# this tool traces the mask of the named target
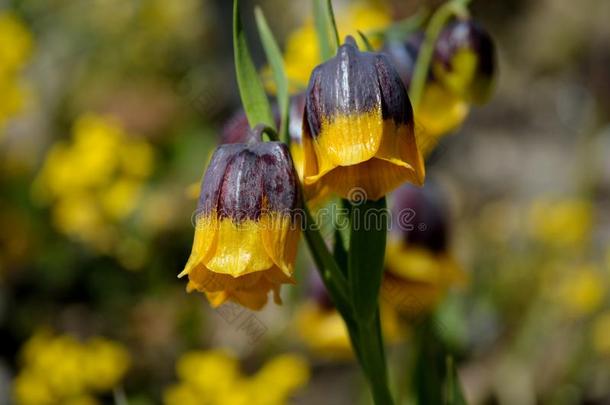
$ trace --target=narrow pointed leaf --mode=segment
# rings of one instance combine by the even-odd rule
[[[289,100],[288,81],[285,72],[284,63],[280,49],[269,27],[261,9],[258,6],[255,11],[256,22],[267,60],[271,68],[276,86],[277,98],[280,111],[281,121],[279,132],[280,139],[285,143],[289,143],[288,126]]]
[[[447,371],[446,369],[447,376],[445,386],[445,394],[446,392],[445,403],[447,405],[467,405],[462,389],[456,367],[452,357],[448,356],[446,360]]]
[[[386,237],[388,229],[389,215],[387,211],[385,197],[377,201],[367,201],[361,204],[351,206],[351,230],[348,257],[348,280],[356,318],[361,322],[371,324],[375,316],[378,306],[378,296],[383,274],[386,242]]]
[[[365,35],[364,33],[358,30],[358,33],[365,45],[367,51],[372,52],[374,51],[374,48],[369,40]]]
[[[240,95],[249,123],[252,128],[259,124],[263,124],[275,129],[275,124],[270,106],[260,78],[251,57],[241,19],[239,8],[239,0],[234,0],[233,19],[233,39],[235,67]]]
[[[326,0],[313,0],[313,9],[314,21],[316,32],[320,53],[320,57],[323,62],[327,60],[333,56],[332,49],[326,16],[326,10],[324,2]]]
[[[338,29],[336,22],[334,11],[332,4],[332,0],[326,0],[326,13],[327,25],[330,29],[330,34],[332,45],[333,54],[335,54],[341,42]]]

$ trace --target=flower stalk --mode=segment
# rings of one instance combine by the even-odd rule
[[[443,28],[450,19],[455,16],[462,17],[467,17],[469,13],[467,7],[470,0],[450,0],[435,11],[432,16],[425,31],[425,37],[419,54],[415,66],[409,94],[412,105],[416,110],[421,100],[429,71],[436,42]]]

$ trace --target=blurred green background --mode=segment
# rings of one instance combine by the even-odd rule
[[[367,395],[363,380],[350,356],[327,356],[299,328],[309,267],[303,244],[297,287],[283,288],[284,306],[269,305],[257,313],[231,306],[213,311],[200,294],[185,294],[185,282],[176,278],[189,256],[198,183],[224,124],[239,107],[231,45],[231,2],[224,0],[20,0],[0,2],[0,404],[191,403],[243,403],[226,392],[268,389],[269,379],[286,389],[284,395],[263,403],[347,404]],[[471,404],[610,404],[610,38],[610,2],[604,0],[474,1],[471,14],[495,37],[500,73],[494,98],[486,107],[474,108],[461,129],[444,138],[427,163],[428,178],[441,185],[451,210],[451,248],[469,280],[446,295],[433,314],[456,358],[465,393]],[[243,13],[254,55],[261,69],[265,64],[254,25],[252,7],[260,3],[282,47],[289,43],[293,58],[311,47],[306,36],[291,39],[290,33],[312,18],[310,1],[243,1]],[[352,2],[335,0],[338,19],[354,26],[406,18],[422,6],[439,3],[407,0]],[[396,386],[413,353],[409,352],[412,333],[406,332],[389,356]],[[195,397],[187,386],[232,380],[236,385],[208,388],[222,399]],[[337,323],[322,324],[322,333],[334,334]],[[281,353],[299,353],[272,363]],[[209,351],[223,347],[233,354]]]

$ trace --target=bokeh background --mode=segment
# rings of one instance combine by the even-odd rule
[[[302,245],[296,286],[282,289],[285,304],[254,312],[229,305],[213,311],[200,294],[186,294],[184,281],[176,278],[190,253],[198,182],[225,123],[239,107],[231,48],[231,2],[224,0],[13,0],[2,0],[0,12],[0,404],[157,404],[244,403],[244,398],[267,398],[254,403],[347,404],[367,400],[366,387],[343,339],[339,319],[305,312],[308,305],[309,260]],[[498,52],[499,73],[495,94],[486,106],[473,109],[462,127],[443,139],[427,162],[428,178],[441,188],[451,215],[451,249],[467,280],[445,294],[432,315],[452,350],[467,397],[472,404],[610,404],[610,24],[610,2],[603,0],[472,1],[471,14],[493,35]],[[314,37],[293,32],[312,18],[310,1],[243,1],[243,14],[257,65],[265,66],[253,19],[253,5],[261,4],[273,31],[293,61],[308,54]],[[409,16],[422,6],[439,3],[405,0],[356,2],[334,1],[339,24],[370,28]],[[417,322],[407,322],[389,352],[393,381],[398,388],[410,367]]]

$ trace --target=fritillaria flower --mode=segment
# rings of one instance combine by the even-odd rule
[[[452,256],[448,247],[449,229],[448,209],[442,194],[434,183],[428,183],[423,189],[407,185],[400,188],[392,195],[392,212],[393,224],[386,253],[386,268],[380,296],[399,312],[408,316],[415,316],[430,310],[443,296],[447,288],[464,280],[462,271]]]
[[[345,44],[340,47],[335,57],[317,67],[312,73],[306,96],[303,124],[304,172],[305,187],[317,186],[335,193],[347,199],[354,188],[363,189],[368,199],[377,200],[406,181],[418,184],[423,184],[424,172],[423,161],[415,141],[412,109],[404,86],[398,74],[385,56],[379,53],[360,52],[353,38],[348,37]]]
[[[300,230],[297,216],[300,199],[297,176],[287,146],[278,142],[255,142],[245,144],[229,144],[219,146],[213,155],[203,180],[197,211],[195,236],[191,255],[181,276],[189,275],[188,291],[197,290],[205,293],[212,306],[217,307],[229,299],[252,309],[260,309],[265,305],[269,291],[273,291],[275,302],[280,303],[279,291],[281,284],[294,283],[293,270]]]
[[[472,20],[458,20],[445,27],[442,31],[435,47],[433,67],[433,72],[436,78],[454,93],[475,104],[484,104],[489,98],[493,88],[493,80],[495,76],[496,64],[495,46],[491,37],[479,24]]]

